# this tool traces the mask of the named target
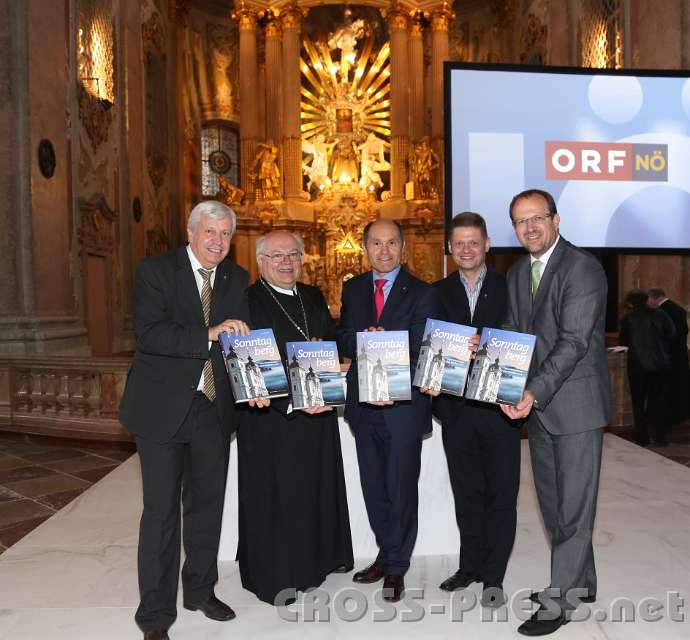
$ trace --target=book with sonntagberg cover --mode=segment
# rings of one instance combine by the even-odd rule
[[[219,338],[232,390],[237,403],[256,398],[274,398],[288,395],[288,383],[272,329],[260,329],[251,331],[247,336],[232,333],[220,332]]]
[[[437,320],[429,318],[426,324],[415,371],[413,386],[424,387],[443,393],[459,396],[463,395],[471,358],[471,338],[478,331],[473,327]]]
[[[287,362],[287,370],[293,409],[301,409],[322,406],[343,405],[345,401],[344,379],[340,369],[339,357],[336,343],[332,341],[286,342]]]
[[[469,399],[498,404],[516,405],[522,397],[525,387],[536,340],[534,335],[491,328],[484,328],[481,333],[478,349],[469,375],[465,397]]]
[[[411,399],[409,344],[408,331],[373,331],[371,332],[357,332],[357,358],[359,393],[359,402],[384,401],[402,401]]]

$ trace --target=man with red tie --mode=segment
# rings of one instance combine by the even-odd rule
[[[340,353],[352,359],[347,378],[348,389],[345,416],[355,435],[362,490],[369,520],[380,550],[374,564],[354,574],[353,581],[360,583],[373,583],[383,580],[384,598],[392,602],[399,601],[404,592],[404,575],[410,564],[410,559],[417,535],[418,481],[423,435],[431,430],[430,398],[413,387],[411,400],[404,402],[383,401],[372,403],[359,403],[357,372],[356,331],[407,330],[409,334],[411,372],[414,371],[427,318],[437,316],[436,296],[433,289],[400,266],[404,245],[403,229],[399,223],[389,220],[377,220],[366,226],[363,236],[363,245],[373,270],[350,279],[343,285],[341,315],[341,322],[337,333]]]

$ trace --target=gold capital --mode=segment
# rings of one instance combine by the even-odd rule
[[[309,9],[298,6],[297,2],[292,2],[284,7],[280,13],[283,29],[291,29],[300,30],[303,18],[307,15]]]
[[[231,15],[232,18],[238,22],[240,31],[249,30],[255,30],[257,25],[257,14],[255,10],[251,8],[243,1],[237,3],[235,11]]]
[[[449,22],[454,19],[456,15],[448,2],[443,2],[441,5],[431,11],[431,21],[432,31],[448,31],[449,27]]]
[[[380,8],[381,15],[388,22],[389,29],[393,30],[394,29],[407,30],[408,22],[408,18],[411,12],[398,2],[394,0],[389,7]]]

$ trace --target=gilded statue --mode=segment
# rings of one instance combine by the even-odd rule
[[[221,174],[218,175],[219,181],[219,189],[216,197],[228,206],[232,207],[241,204],[243,198],[245,194],[244,191],[235,186],[226,178]]]
[[[258,143],[258,149],[251,170],[248,175],[251,182],[256,186],[257,178],[259,183],[260,199],[265,200],[277,200],[281,198],[280,187],[280,171],[277,164],[278,148],[270,139],[263,143]]]
[[[389,171],[391,166],[389,162],[385,160],[384,153],[384,142],[371,131],[366,139],[358,148],[361,160],[360,165],[360,177],[359,184],[362,189],[369,189],[372,185],[376,188],[380,188],[384,185],[379,173],[379,171]]]
[[[432,172],[436,170],[439,166],[439,159],[437,155],[430,146],[429,136],[423,136],[414,148],[410,156],[410,178],[414,185],[416,199],[434,199],[438,197],[432,181]]]
[[[303,153],[312,154],[312,159],[310,164],[303,163],[302,167],[305,175],[308,176],[309,180],[307,187],[309,191],[314,187],[320,189],[329,183],[328,173],[329,159],[336,142],[326,143],[324,134],[318,134],[312,141],[302,140],[302,149]]]
[[[356,183],[358,179],[358,151],[353,141],[348,138],[341,138],[337,143],[332,154],[332,163],[331,178],[333,183],[342,184]]]

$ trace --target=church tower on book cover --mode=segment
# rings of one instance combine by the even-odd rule
[[[229,374],[235,383],[232,388],[247,390],[246,398],[264,397],[269,395],[264,378],[263,374],[260,368],[248,354],[246,363],[239,357],[231,345],[227,349],[226,357],[227,369]],[[239,400],[245,398],[236,398]]]
[[[475,361],[469,377],[466,395],[471,398],[487,402],[495,402],[497,399],[502,375],[499,357],[492,359],[488,351],[486,341],[476,353]]]
[[[441,389],[443,375],[445,368],[445,361],[443,355],[443,348],[439,347],[438,351],[435,354],[430,330],[421,344],[417,367],[420,376],[418,386],[425,386],[431,389]],[[415,384],[417,384],[417,378],[415,375]]]
[[[478,350],[469,376],[465,398],[492,403],[497,403],[515,406],[521,398],[525,387],[536,340],[534,335],[486,327],[481,332]]]
[[[411,396],[410,379],[409,339],[408,331],[374,331],[372,332],[357,332],[357,365],[359,397],[359,402],[369,402],[409,400]]]
[[[312,407],[325,405],[321,386],[321,382],[310,363],[308,370],[302,366],[294,354],[290,363],[288,369],[291,392],[294,406],[303,407]]]

